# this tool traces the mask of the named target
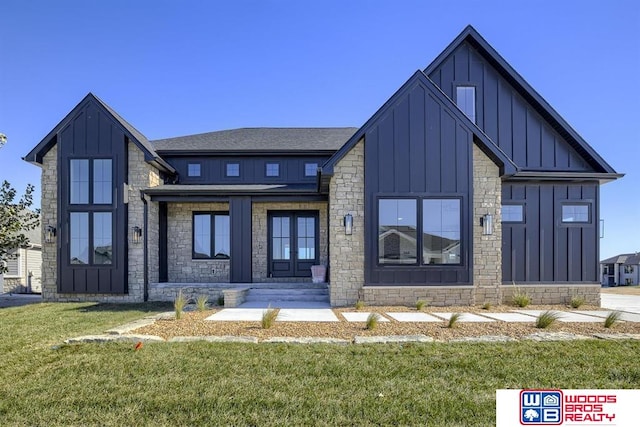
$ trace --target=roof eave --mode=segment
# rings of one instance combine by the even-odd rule
[[[609,173],[587,172],[552,171],[519,171],[508,178],[511,180],[528,180],[547,181],[551,180],[556,181],[597,181],[601,184],[607,183],[623,177],[625,175],[621,173]]]

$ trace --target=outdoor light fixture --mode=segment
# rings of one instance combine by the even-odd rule
[[[134,244],[138,244],[141,242],[142,234],[142,230],[140,227],[136,226],[135,225],[132,229],[132,236],[133,242]]]
[[[483,228],[483,235],[492,235],[493,233],[493,216],[490,214],[486,214],[481,217],[480,218],[480,224]]]
[[[56,228],[50,225],[46,227],[45,232],[45,242],[48,243],[53,243],[55,239],[56,235]]]
[[[343,221],[345,229],[345,234],[348,235],[352,235],[353,229],[353,216],[349,213],[348,213],[344,216]]]

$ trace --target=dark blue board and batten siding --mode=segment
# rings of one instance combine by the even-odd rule
[[[451,53],[429,76],[441,89],[448,96],[455,102],[456,98],[455,87],[459,85],[471,85],[476,87],[476,123],[519,167],[526,170],[569,171],[592,171],[593,169],[569,144],[514,88],[496,69],[466,41]]]
[[[502,190],[502,204],[524,204],[524,223],[502,222],[502,261],[503,283],[530,283],[563,283],[598,282],[599,211],[599,186],[598,182],[577,184],[535,182],[531,183],[504,183]],[[585,223],[562,223],[562,207],[564,203],[588,204],[590,211],[590,220]]]
[[[365,135],[365,216],[366,220],[365,245],[365,284],[370,285],[409,285],[430,284],[435,285],[468,284],[471,280],[471,219],[469,214],[472,201],[472,160],[471,153],[472,135],[447,108],[420,83],[411,88],[378,120],[369,126]],[[461,237],[461,265],[378,265],[378,201],[380,197],[400,198],[405,197],[458,197],[461,201]],[[420,233],[422,218],[418,218],[418,233]]]
[[[57,235],[59,280],[58,289],[60,293],[81,293],[122,294],[127,292],[127,209],[115,188],[122,188],[127,178],[127,145],[124,131],[103,108],[93,101],[88,101],[57,134],[59,175],[58,214],[58,231]],[[71,264],[69,245],[69,222],[70,212],[112,212],[113,261],[111,265],[92,266]],[[112,159],[112,205],[77,204],[71,205],[69,201],[69,175],[70,159]],[[89,236],[93,236],[93,229],[89,227]],[[89,184],[89,193],[93,191]]]

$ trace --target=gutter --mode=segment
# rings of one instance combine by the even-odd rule
[[[143,276],[143,298],[144,302],[148,302],[149,294],[148,287],[149,289],[148,262],[148,203],[145,196],[145,194],[141,189],[140,193],[140,197],[144,205],[143,210],[143,231],[144,229],[143,237],[144,241],[143,246],[143,267],[144,271]]]

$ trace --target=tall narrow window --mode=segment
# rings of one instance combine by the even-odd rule
[[[113,264],[112,212],[94,212],[93,217],[93,263],[99,265],[108,265]]]
[[[230,221],[228,215],[214,215],[214,258],[229,258],[230,254]]]
[[[473,86],[456,86],[456,103],[459,108],[467,115],[472,122],[476,123],[476,88]]]
[[[274,216],[272,219],[272,258],[275,260],[287,260],[291,259],[291,254],[290,250],[291,246],[290,219],[289,217],[278,217]]]
[[[299,217],[297,220],[297,238],[298,260],[310,260],[315,259],[315,217]]]
[[[69,180],[70,178],[69,186],[70,204],[89,204],[89,159],[72,159],[70,161]]]
[[[417,204],[415,199],[379,199],[379,219],[378,242],[379,264],[415,264],[417,261]]]
[[[93,204],[112,204],[112,159],[95,159],[93,162]]]
[[[89,264],[89,212],[72,212],[70,215],[70,257],[69,257],[71,264],[81,264],[85,265]]]
[[[193,242],[193,258],[211,258],[211,214],[196,214],[194,217],[194,221],[193,225],[194,229]]]
[[[423,264],[460,264],[460,243],[461,220],[460,199],[425,199],[423,202]]]

